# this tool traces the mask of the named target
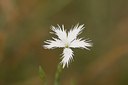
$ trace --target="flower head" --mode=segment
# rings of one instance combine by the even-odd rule
[[[92,43],[91,45],[90,40],[79,38],[76,37],[82,32],[82,30],[85,28],[83,23],[83,25],[76,24],[78,25],[76,25],[72,28],[71,28],[69,32],[66,32],[65,28],[64,30],[64,26],[63,24],[61,28],[58,24],[58,27],[56,27],[52,26],[51,29],[53,32],[50,33],[52,33],[56,35],[57,35],[58,38],[56,38],[52,37],[52,40],[46,40],[45,42],[47,45],[42,46],[46,49],[62,48],[64,48],[63,52],[62,55],[63,53],[61,64],[63,65],[63,69],[64,68],[66,64],[68,68],[69,63],[73,60],[73,54],[74,56],[73,52],[71,48],[83,48],[89,50],[88,46],[89,47],[92,47]]]

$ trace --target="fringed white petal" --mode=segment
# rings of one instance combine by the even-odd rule
[[[84,48],[89,50],[88,46],[89,47],[92,47],[92,43],[90,43],[90,40],[82,40],[82,38],[78,39],[75,39],[75,40],[71,42],[69,47],[74,48]]]
[[[55,38],[52,39],[54,40],[48,40],[44,42],[48,45],[44,45],[42,46],[46,49],[51,49],[55,48],[59,47],[57,48],[65,47],[64,43],[60,40]]]
[[[64,25],[62,25],[62,29],[58,24],[58,27],[56,27],[52,26],[51,29],[53,32],[54,33],[58,36],[58,38],[64,42],[66,41],[67,37],[66,30],[64,29]]]
[[[68,41],[69,43],[73,41],[73,40],[77,38],[77,37],[81,32],[84,28],[84,24],[82,25],[77,24],[77,25],[74,26],[73,29],[71,29],[68,33]]]
[[[73,59],[73,55],[74,55],[72,50],[69,48],[64,48],[63,53],[61,64],[62,64],[64,69],[65,65],[67,65],[67,68],[69,64]]]

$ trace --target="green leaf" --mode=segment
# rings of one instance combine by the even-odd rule
[[[45,73],[42,67],[40,65],[39,67],[39,75],[42,80],[45,80],[45,76],[46,78]]]

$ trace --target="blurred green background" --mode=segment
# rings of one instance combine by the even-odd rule
[[[75,53],[74,60],[69,66],[69,68],[65,68],[62,74],[61,81],[61,85],[128,85],[128,0],[0,0],[0,85],[42,85],[43,81],[39,77],[38,72],[38,68],[40,64],[46,73],[48,81],[48,85],[53,85],[54,76],[56,69],[57,65],[60,61],[61,54],[63,49],[59,49],[49,50],[43,49],[42,46],[44,44],[43,40],[51,39],[52,34],[49,34],[51,25],[64,24],[67,30],[72,26],[78,23],[85,24],[86,28],[80,36],[81,37],[89,38],[93,41],[93,46],[90,51],[79,49],[73,49],[74,53]]]

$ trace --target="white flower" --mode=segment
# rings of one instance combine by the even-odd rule
[[[50,33],[53,33],[59,37],[57,38],[59,39],[55,38],[52,37],[53,40],[48,40],[44,42],[48,45],[44,45],[44,48],[47,49],[62,48],[64,48],[63,52],[62,55],[63,53],[61,64],[63,65],[63,69],[64,68],[66,64],[68,68],[69,63],[73,60],[73,54],[74,56],[72,49],[70,48],[83,48],[89,50],[88,46],[89,47],[93,46],[92,45],[90,42],[90,40],[83,39],[81,38],[77,38],[77,37],[82,31],[85,27],[83,26],[85,25],[80,25],[78,24],[76,25],[72,28],[71,29],[67,34],[65,28],[64,30],[64,26],[63,24],[61,28],[58,24],[58,27],[56,27],[52,26],[51,29],[53,32]]]

